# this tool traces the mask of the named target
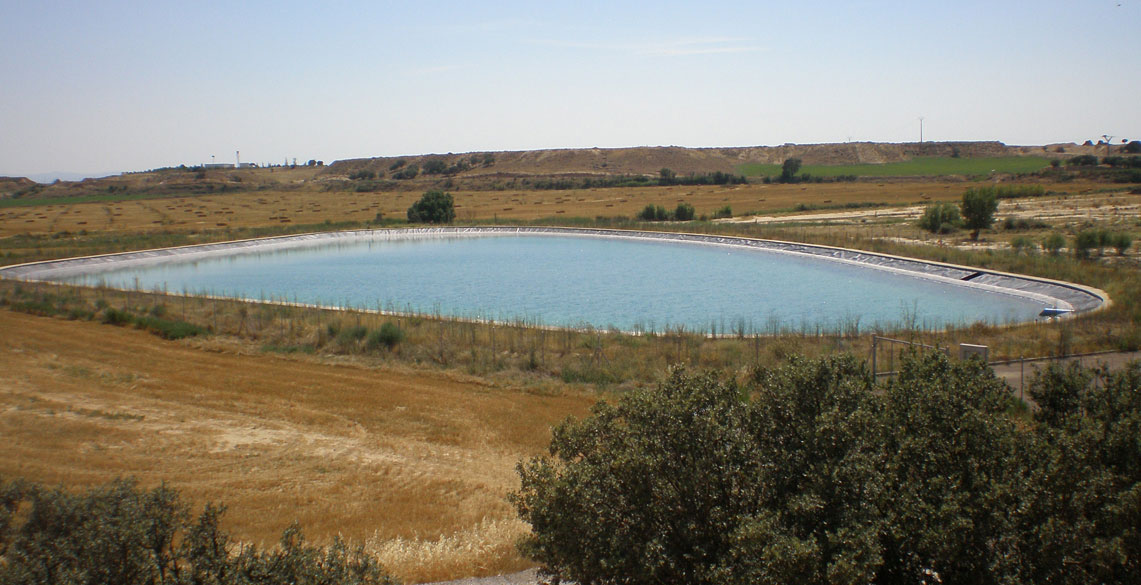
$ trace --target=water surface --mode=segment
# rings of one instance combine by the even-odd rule
[[[352,241],[319,241],[311,246],[250,252],[190,261],[176,258],[145,266],[106,269],[64,279],[71,283],[206,294],[260,300],[274,300],[356,308],[403,311],[505,321],[522,320],[543,325],[661,331],[680,326],[692,331],[764,333],[782,330],[838,330],[858,323],[861,328],[907,324],[934,327],[982,322],[999,323],[1032,320],[1043,307],[1040,301],[851,264],[767,250],[684,242],[570,236],[486,234],[405,239],[382,238]]]

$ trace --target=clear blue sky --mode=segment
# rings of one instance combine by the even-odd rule
[[[372,2],[153,2],[0,0],[0,174],[21,176],[52,171],[106,173],[232,159],[236,149],[251,163],[440,152],[635,145],[731,146],[826,142],[917,140],[922,115],[927,140],[1000,140],[1012,145],[1092,140],[1105,134],[1141,140],[1141,0],[895,2]]]

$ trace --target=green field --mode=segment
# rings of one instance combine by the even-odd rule
[[[844,165],[806,165],[800,168],[800,173],[824,177],[848,176],[869,177],[929,176],[946,176],[950,175],[973,176],[985,176],[995,173],[1020,173],[1035,172],[1046,168],[1049,164],[1048,158],[1032,156],[1015,156],[1013,157],[979,158],[923,157],[896,163]],[[780,176],[781,164],[761,164],[744,164],[735,168],[737,172],[749,177]]]

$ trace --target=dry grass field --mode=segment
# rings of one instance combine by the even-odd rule
[[[228,228],[312,225],[327,222],[373,222],[380,213],[386,218],[404,219],[407,208],[421,196],[419,191],[354,192],[301,189],[286,191],[260,191],[149,199],[53,204],[0,208],[0,236],[89,232],[119,233],[223,231]],[[533,220],[555,218],[633,217],[649,203],[672,209],[680,202],[689,202],[699,215],[709,215],[728,205],[736,215],[791,213],[800,205],[816,209],[843,209],[850,206],[877,204],[886,207],[958,199],[969,184],[959,181],[904,181],[879,183],[869,182],[786,185],[688,186],[615,188],[556,191],[453,191],[458,221]],[[1078,181],[1048,186],[1048,190],[1061,195],[1089,194],[1105,185]]]
[[[0,311],[0,433],[6,445],[0,452],[0,474],[73,487],[101,483],[120,476],[136,476],[146,486],[166,482],[197,502],[222,501],[230,506],[225,522],[240,539],[271,544],[294,519],[319,542],[336,535],[370,546],[401,578],[416,581],[515,570],[527,565],[513,553],[512,542],[522,529],[503,497],[515,486],[514,464],[545,449],[550,425],[570,414],[583,414],[595,397],[567,390],[556,395],[532,394],[447,375],[339,365],[250,353],[244,346],[223,341],[201,344],[162,341],[140,331]]]

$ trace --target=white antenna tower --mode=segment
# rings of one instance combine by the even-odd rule
[[[922,144],[924,140],[923,135],[923,128],[924,116],[923,118],[922,116],[918,118],[920,127],[919,139],[919,143]]]
[[[236,160],[235,168],[241,168],[240,159],[240,151],[235,150],[235,154]]]

